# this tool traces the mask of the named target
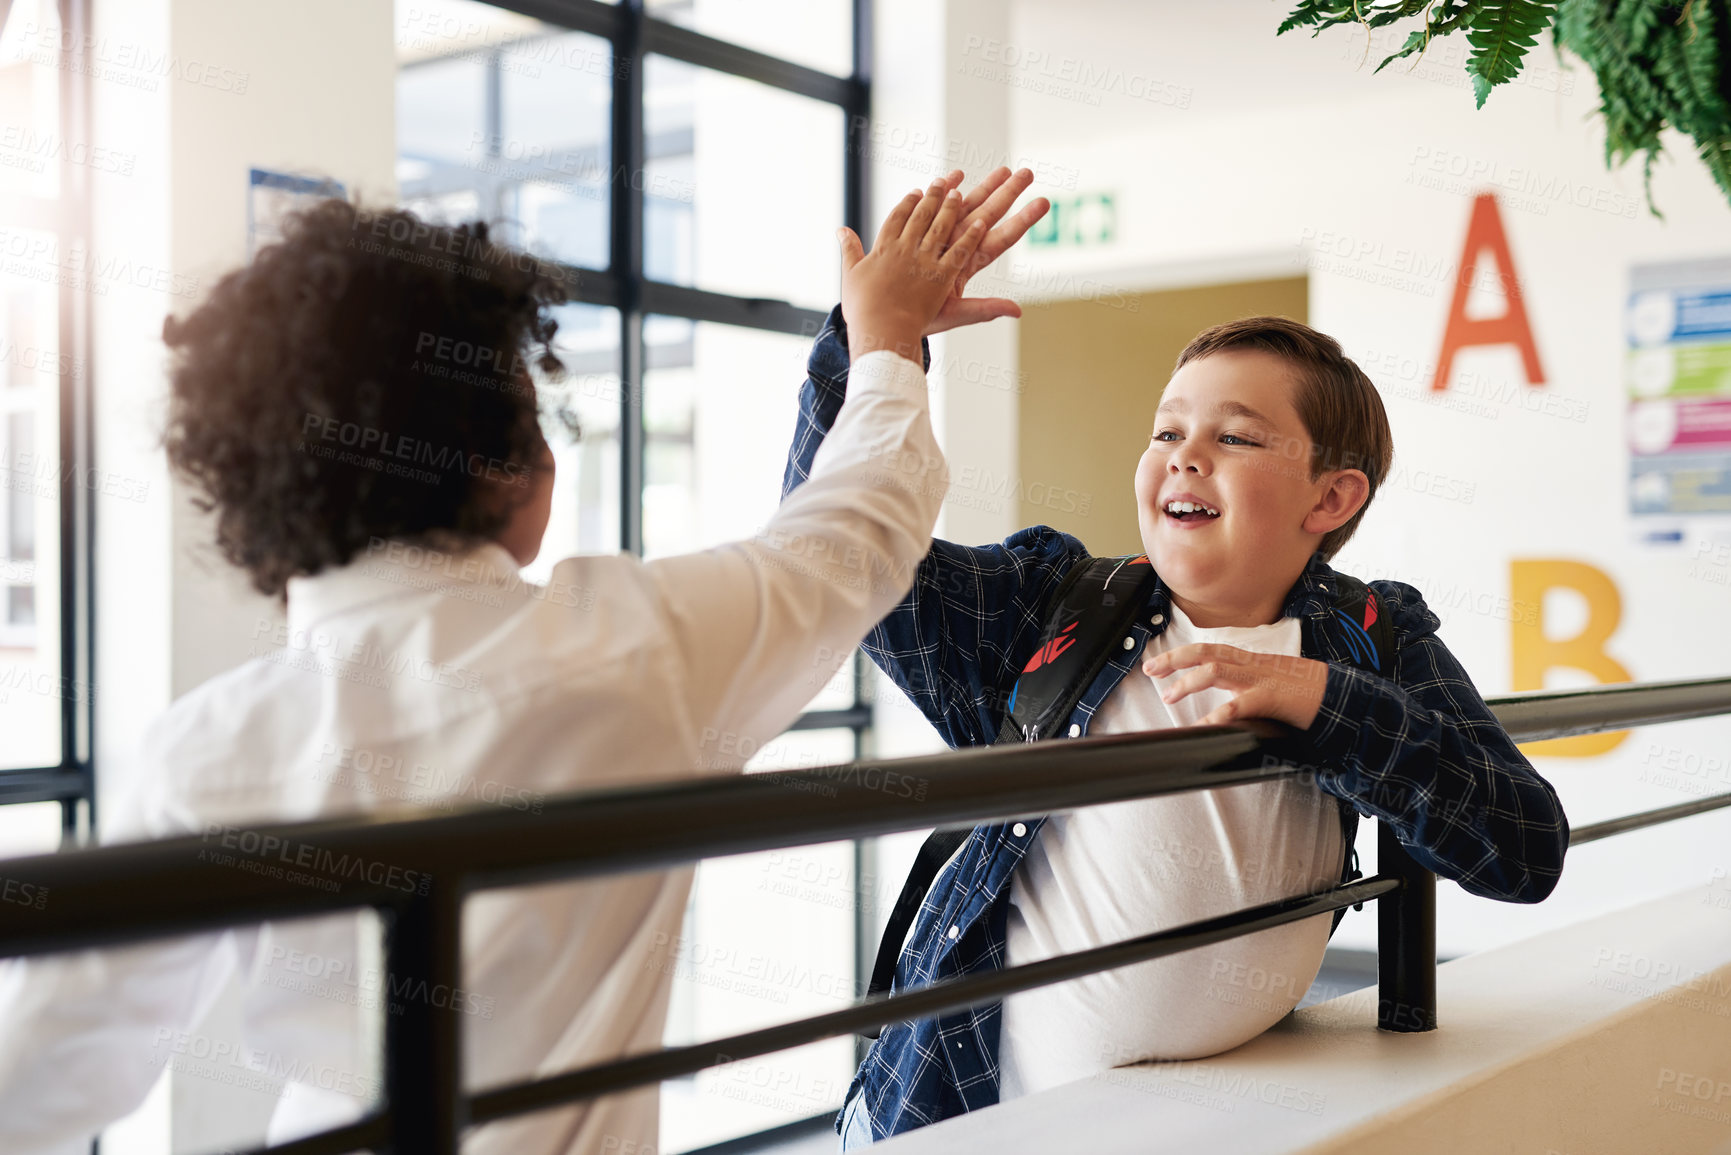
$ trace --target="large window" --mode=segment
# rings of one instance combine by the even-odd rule
[[[86,7],[82,0],[17,0],[0,6],[0,805],[0,856],[50,851],[77,831],[92,794],[87,606],[91,499],[101,481],[89,466],[87,303],[82,277],[87,250],[90,159],[88,79],[72,57],[84,34]]]
[[[833,231],[841,223],[864,233],[863,151],[850,146],[849,132],[862,132],[869,101],[859,50],[862,15],[850,0],[542,0],[497,6],[462,0],[398,0],[398,190],[405,205],[444,221],[484,217],[508,240],[567,267],[574,302],[560,311],[559,354],[572,372],[559,387],[581,433],[555,441],[560,481],[541,567],[574,552],[632,551],[653,558],[754,534],[776,505],[806,351],[837,291],[839,270]],[[850,843],[704,862],[699,868],[675,970],[666,1042],[685,1044],[847,1003],[863,985],[860,958],[874,913],[857,893],[869,850]],[[663,1087],[662,1150],[683,1152],[778,1128],[821,1130],[840,1103],[858,1057],[853,1040],[838,1039],[704,1073]],[[872,717],[857,659],[827,686],[814,686],[811,707],[794,729],[755,755],[751,768],[785,768],[845,761],[863,754]]]

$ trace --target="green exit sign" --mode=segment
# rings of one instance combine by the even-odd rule
[[[1029,232],[1030,243],[1037,246],[1080,246],[1110,243],[1115,239],[1116,217],[1114,194],[1109,193],[1090,193],[1069,197],[1052,198],[1050,211]]]

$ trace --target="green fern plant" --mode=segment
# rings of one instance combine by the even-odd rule
[[[1379,63],[1377,72],[1394,61],[1422,53],[1435,37],[1463,32],[1470,46],[1466,67],[1480,108],[1493,88],[1514,78],[1540,35],[1550,27],[1559,56],[1564,48],[1580,57],[1596,75],[1606,126],[1606,165],[1617,167],[1644,153],[1643,176],[1650,210],[1652,165],[1663,152],[1659,133],[1669,126],[1691,137],[1701,160],[1727,198],[1731,196],[1731,0],[1687,0],[1681,3],[1653,0],[1299,0],[1276,34],[1308,26],[1316,35],[1326,28],[1349,23],[1373,29],[1418,19],[1399,49]]]

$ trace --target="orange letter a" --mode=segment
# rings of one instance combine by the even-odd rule
[[[1460,349],[1471,346],[1514,344],[1519,349],[1529,384],[1544,385],[1544,378],[1495,195],[1489,192],[1478,194],[1474,203],[1432,388],[1437,391],[1448,388],[1454,356]],[[1471,320],[1465,313],[1470,290],[1477,277],[1480,258],[1487,249],[1495,256],[1506,309],[1501,316]]]

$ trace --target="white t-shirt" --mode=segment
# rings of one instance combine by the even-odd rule
[[[1013,877],[1007,927],[1008,964],[1015,965],[1098,946],[1332,885],[1339,880],[1343,847],[1337,803],[1311,783],[1287,779],[1094,807],[1048,818]],[[1200,1058],[1235,1047],[1265,1030],[1296,1006],[1320,968],[1332,920],[1330,913],[1191,951],[1011,996],[1004,1001],[1000,1044],[1001,1096],[1006,1101],[1140,1060]],[[1153,680],[1137,664],[1102,702],[1090,732],[1117,733],[1195,724],[1230,697],[1225,690],[1207,689],[1167,706],[1158,693],[1180,675]],[[1146,646],[1145,658],[1195,641],[1224,644],[1258,652],[1300,655],[1300,621],[1292,617],[1259,627],[1197,628],[1173,605],[1169,627]]]

